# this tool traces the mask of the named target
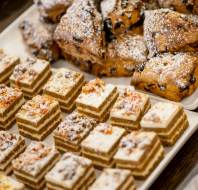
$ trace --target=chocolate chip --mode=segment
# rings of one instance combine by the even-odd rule
[[[182,92],[189,89],[189,85],[182,85],[179,87],[180,91],[181,92]]]
[[[193,11],[193,7],[195,7],[191,4],[190,4],[186,6],[187,10],[191,12]]]
[[[137,64],[135,67],[135,71],[140,72],[142,72],[144,70],[145,64],[146,63],[140,63],[142,64]]]
[[[194,84],[196,81],[196,77],[193,75],[192,74],[190,81],[191,84]]]
[[[104,22],[104,28],[105,34],[105,38],[107,42],[111,42],[114,38],[115,40],[115,37],[112,32],[112,24],[111,19],[105,19]]]
[[[115,75],[117,71],[117,69],[113,67],[111,68],[110,69],[110,74]]]
[[[123,22],[122,21],[118,21],[117,23],[116,21],[114,28],[115,30],[121,27],[122,24],[123,26]]]
[[[83,39],[79,37],[75,36],[73,36],[73,40],[78,41],[76,42],[82,43],[83,41]]]
[[[121,0],[121,6],[123,9],[127,7],[128,5],[128,0]]]
[[[158,86],[162,92],[163,91],[166,90],[166,86],[164,85],[158,84]]]

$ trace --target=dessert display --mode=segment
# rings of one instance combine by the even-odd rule
[[[137,132],[132,132],[123,137],[120,142],[119,147],[115,155],[114,156],[114,160],[116,164],[116,167],[120,168],[129,169],[132,171],[133,176],[140,179],[145,179],[153,170],[159,163],[162,159],[164,154],[164,150],[158,137],[156,133],[152,132],[148,132],[136,131]]]
[[[134,190],[136,189],[133,177],[130,171],[131,170],[119,169],[115,169],[108,168],[104,169],[100,176],[98,178],[89,189],[90,190],[116,190],[120,189],[125,190]]]
[[[49,24],[43,24],[40,22],[29,20],[25,19],[27,20],[22,21],[19,26],[20,29],[24,40],[31,54],[38,58],[43,59],[44,59],[51,62],[52,61],[57,60],[59,57],[59,49],[53,38],[53,26],[49,26]]]
[[[143,117],[141,121],[141,126],[143,130],[148,131],[153,131],[157,133],[157,134],[160,138],[161,142],[165,145],[174,145],[174,144],[188,126],[188,122],[186,114],[183,109],[183,108],[180,104],[161,102],[157,102],[159,103],[154,104]]]
[[[24,100],[22,92],[18,89],[16,89],[9,87],[4,84],[0,84],[0,130],[7,130],[12,127],[12,125],[15,121],[15,115],[22,105],[24,104],[25,100]]]
[[[30,98],[31,98],[35,95],[39,94],[42,90],[43,85],[46,83],[51,74],[50,65],[50,63],[49,62],[44,60],[31,58],[27,58],[26,60],[19,64],[15,67],[13,72],[10,78],[10,82],[12,87],[20,88],[22,91],[25,97]]]
[[[198,15],[188,15],[176,12],[169,9],[159,9],[153,10],[145,11],[144,30],[144,38],[148,48],[149,52],[149,57],[155,56],[160,53],[168,52],[189,51],[197,51],[195,47],[198,41]]]
[[[117,89],[118,88],[111,84],[106,84],[105,82],[100,79],[95,79],[90,81],[82,87],[82,91],[76,101],[76,106],[78,111],[84,114],[94,118],[99,121],[105,121],[109,115],[109,111],[116,99],[118,95]]]
[[[1,171],[7,174],[10,174],[13,168],[11,162],[21,153],[25,150],[25,140],[19,135],[4,131],[0,131],[0,171]],[[1,178],[0,180],[0,188],[1,186]],[[0,175],[1,177],[1,172]],[[0,189],[1,190],[1,187]]]
[[[73,0],[41,0],[35,0],[35,4],[36,4],[39,10],[40,14],[43,19],[48,20],[55,23],[59,22],[59,21],[61,17],[66,11],[68,7],[72,4]]]
[[[70,153],[65,153],[52,169],[47,174],[45,178],[46,180],[48,189],[69,190],[76,190],[87,189],[87,188],[95,179],[95,172],[92,163],[92,161],[86,158]]]
[[[27,148],[24,153],[20,154],[21,155],[12,162],[12,163],[14,170],[14,174],[18,180],[32,189],[39,190],[45,189],[44,188],[46,183],[44,178],[48,171],[53,167],[60,157],[58,152],[56,151],[54,147],[50,147],[46,144],[42,142],[32,142]]]
[[[83,74],[70,70],[66,68],[61,68],[59,69],[54,69],[52,72],[52,76],[44,86],[43,89],[43,93],[54,97],[57,99],[60,105],[61,109],[67,112],[71,112],[74,109],[75,105],[75,100],[80,93],[82,87],[84,83],[84,78]]]
[[[114,166],[113,157],[116,151],[117,151],[117,147],[122,136],[124,135],[125,131],[123,128],[121,128],[114,126],[109,125],[111,124],[105,123],[102,123],[98,124],[82,142],[81,144],[82,150],[82,155],[92,160],[94,165],[99,168],[111,167]]]
[[[183,1],[185,0],[165,0],[167,1],[162,0],[158,0],[159,4],[161,8],[167,8],[174,9],[176,11],[183,13],[191,13],[198,14],[198,1],[194,0],[189,0]]]
[[[8,176],[7,176],[4,174],[0,172],[0,190],[25,190],[24,185],[21,183]]]
[[[72,151],[73,152],[80,153],[81,149],[81,142],[87,137],[91,130],[95,127],[96,123],[96,121],[76,111],[72,112],[72,113],[65,117],[64,121],[61,122],[56,129],[53,134],[56,147],[56,148],[62,152]]]
[[[132,87],[128,86],[120,86],[122,87],[118,87],[119,95],[115,103],[110,112],[110,120],[111,124],[123,127],[129,131],[134,130],[136,130],[140,128],[140,121],[145,112],[150,108],[150,103],[149,96],[145,94],[137,92]]]
[[[3,49],[0,49],[0,83],[3,83],[8,84],[9,82],[9,78],[12,73],[15,66],[20,63],[20,59],[16,56],[11,56],[6,54]]]
[[[16,115],[16,118],[19,131],[20,134],[28,138],[36,140],[42,140],[52,132],[62,120],[60,108],[58,102],[53,98],[49,96],[45,95],[41,96],[42,95],[38,95],[34,97],[33,98],[33,99],[26,102],[19,111]]]
[[[171,100],[176,101],[181,101],[185,97],[191,95],[196,89],[198,85],[198,69],[197,65],[198,59],[198,55],[195,53],[177,53],[175,54],[165,53],[152,58],[143,65],[137,69],[134,73],[132,77],[132,85],[136,86],[137,88],[151,92]]]

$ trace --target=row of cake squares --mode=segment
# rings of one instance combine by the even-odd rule
[[[46,186],[50,189],[64,189],[73,190],[88,189],[97,190],[101,188],[110,188],[111,190],[115,190],[119,187],[125,190],[131,189],[129,190],[135,189],[134,179],[133,179],[131,171],[126,169],[104,169],[101,175],[100,175],[96,181],[96,176],[92,161],[90,159],[68,152],[62,155],[56,150],[54,146],[50,146],[43,142],[37,142],[35,141],[28,145],[26,149],[22,151],[17,149],[17,145],[18,147],[24,139],[18,135],[2,131],[0,133],[1,142],[0,147],[1,158],[0,156],[0,165],[2,166],[4,161],[11,155],[13,159],[9,159],[9,164],[11,169],[9,172],[13,170],[15,176],[19,182],[16,181],[11,178],[6,176],[6,173],[0,173],[0,190],[25,190],[24,184],[28,187],[36,190],[42,189]],[[23,148],[25,148],[25,144],[23,144]],[[1,170],[5,171],[1,167]]]

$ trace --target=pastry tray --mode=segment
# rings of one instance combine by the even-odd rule
[[[4,50],[12,55],[16,55],[24,59],[29,55],[21,37],[20,32],[18,28],[19,23],[24,19],[29,17],[31,18],[38,19],[38,13],[36,8],[34,5],[31,7],[4,30],[0,35],[0,47],[6,49]],[[147,190],[160,174],[174,157],[177,153],[182,147],[185,143],[198,128],[198,114],[190,111],[186,111],[190,125],[173,147],[165,148],[165,156],[164,158],[157,167],[146,180],[142,180],[140,181],[136,180],[137,190]],[[185,99],[181,102],[186,109],[192,110],[198,108],[198,88],[194,94],[189,97]],[[130,85],[130,78],[104,78],[105,82],[112,83],[118,85]],[[64,60],[61,60],[51,66],[56,68],[63,67],[67,67],[79,71],[79,69],[71,64]],[[168,101],[158,97],[152,94],[151,96],[152,101]],[[45,139],[46,143],[53,144],[52,134]],[[86,80],[89,80],[95,78],[94,76],[84,72]],[[16,125],[10,131],[18,133]],[[31,141],[27,140],[27,144]],[[96,172],[100,174],[100,171]]]

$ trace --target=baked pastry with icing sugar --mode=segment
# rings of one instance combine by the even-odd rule
[[[148,131],[153,131],[157,133],[160,138],[162,143],[169,146],[174,145],[175,143],[183,133],[185,130],[189,125],[186,113],[185,113],[183,108],[181,104],[162,102],[158,102],[153,105],[143,117],[141,121],[141,126],[143,130]]]
[[[132,77],[132,85],[140,89],[148,91],[168,99],[175,101],[181,101],[185,97],[190,95],[194,92],[198,85],[198,66],[197,68],[198,55],[193,53],[179,53],[173,54],[169,53],[165,53],[152,58],[144,64],[137,68]]]
[[[68,152],[69,153],[65,153],[52,169],[47,174],[45,178],[46,180],[48,189],[71,190],[88,189],[88,187],[95,179],[95,172],[93,166],[92,161],[88,159]]]
[[[198,16],[196,15],[188,15],[176,12],[169,9],[157,9],[159,10],[145,11],[144,30],[144,38],[146,42],[149,52],[149,57],[155,56],[160,53],[167,52],[177,52],[181,50],[187,46],[196,46],[198,42]],[[189,50],[191,51],[194,49],[192,48]],[[194,51],[197,51],[196,47]]]

